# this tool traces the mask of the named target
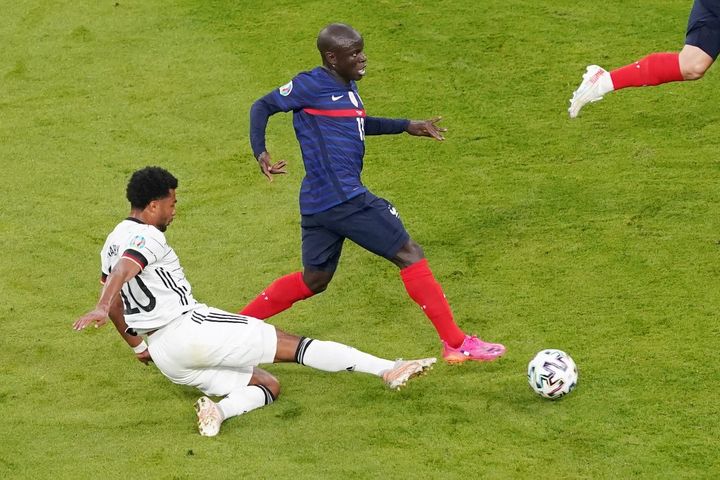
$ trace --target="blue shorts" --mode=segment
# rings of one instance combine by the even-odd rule
[[[339,261],[344,240],[348,239],[371,252],[389,259],[393,258],[401,248],[410,238],[395,208],[387,201],[368,191],[328,210],[313,214],[301,216],[302,240],[302,256],[303,264],[306,269],[334,272]]]
[[[695,0],[689,17],[685,44],[695,46],[701,49],[715,60],[720,52],[720,5],[713,5],[714,1],[708,2],[701,0]]]

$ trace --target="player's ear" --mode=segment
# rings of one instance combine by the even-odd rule
[[[323,53],[323,57],[325,61],[326,64],[332,65],[334,66],[337,62],[335,53],[331,51],[327,51]]]

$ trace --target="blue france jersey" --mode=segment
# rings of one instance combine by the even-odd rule
[[[708,10],[714,14],[715,16],[720,18],[720,1],[716,0],[699,0],[702,5]]]
[[[321,66],[310,71],[300,73],[288,83],[270,93],[256,102],[251,113],[251,143],[256,156],[266,149],[264,135],[266,123],[259,125],[252,122],[259,109],[268,115],[280,112],[293,111],[293,122],[296,135],[300,144],[306,174],[302,182],[300,193],[300,209],[302,214],[312,214],[326,210],[359,195],[367,190],[360,180],[363,166],[366,113],[355,82],[351,81],[348,85],[343,84]]]

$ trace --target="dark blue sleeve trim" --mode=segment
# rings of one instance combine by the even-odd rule
[[[378,117],[366,117],[365,122],[365,134],[368,135],[396,134],[403,133],[411,121],[407,119],[394,119]]]

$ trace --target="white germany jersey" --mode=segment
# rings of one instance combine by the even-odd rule
[[[127,258],[138,264],[142,270],[137,276],[125,283],[120,292],[124,306],[124,317],[128,327],[138,330],[156,329],[165,325],[197,305],[176,254],[166,241],[165,235],[155,227],[132,218],[128,218],[119,223],[108,237],[101,252],[102,278],[103,284],[114,267],[121,258]]]

